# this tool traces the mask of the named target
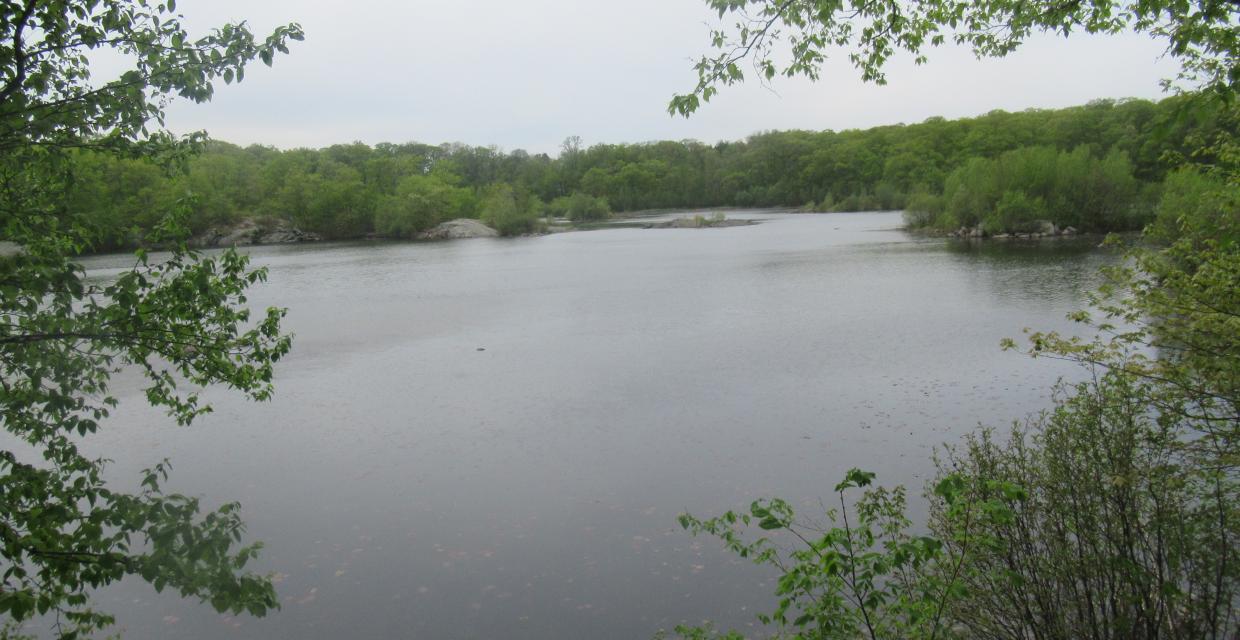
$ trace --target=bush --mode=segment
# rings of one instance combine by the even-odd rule
[[[696,535],[705,533],[720,538],[729,550],[756,563],[773,566],[781,571],[776,594],[780,600],[772,613],[759,615],[760,620],[798,638],[853,640],[859,638],[903,640],[945,638],[952,624],[947,616],[949,603],[960,595],[960,574],[979,545],[994,544],[975,535],[980,523],[1007,520],[1009,511],[1000,500],[968,503],[959,499],[966,484],[959,477],[946,476],[935,487],[934,498],[955,525],[946,535],[954,544],[945,546],[940,539],[912,534],[906,514],[904,489],[869,488],[875,475],[853,468],[835,488],[840,507],[824,514],[833,527],[825,529],[797,518],[791,506],[779,499],[754,501],[747,513],[728,512],[710,520],[699,520],[687,514],[680,516],[681,525]],[[711,627],[682,627],[675,630],[687,639],[713,637]],[[998,495],[1015,500],[1021,495],[1018,487],[991,485]],[[743,531],[754,526],[774,535],[747,541]],[[864,489],[863,495],[849,506],[845,494],[852,489]]]
[[[1208,238],[1230,245],[1240,240],[1240,185],[1192,168],[1185,168],[1168,175],[1150,229],[1150,235],[1163,242],[1168,242],[1180,237],[1189,229],[1197,237]]]
[[[1082,230],[1117,231],[1140,229],[1149,219],[1149,207],[1140,203],[1141,188],[1134,175],[1134,167],[1125,154],[1115,151],[1100,159],[1092,157],[1088,147],[1082,146],[1070,152],[1059,151],[1051,147],[1026,147],[1007,152],[994,159],[973,158],[950,174],[945,182],[943,210],[928,224],[942,229],[980,225],[989,233],[1014,233],[1034,231],[1034,220],[1046,219],[1061,227],[1072,226]]]
[[[850,194],[835,204],[832,210],[839,212],[853,212],[876,211],[883,208],[880,200],[863,189],[858,193]]]
[[[488,189],[487,195],[483,198],[480,209],[480,221],[494,228],[502,235],[508,236],[534,232],[539,229],[538,203],[530,197],[523,198],[508,184],[497,184]]]
[[[943,208],[943,201],[942,197],[923,191],[915,193],[909,197],[903,216],[905,222],[908,227],[915,229],[933,226],[936,220],[941,216]]]
[[[1001,500],[1012,517],[981,524],[978,536],[1002,542],[992,546],[974,546],[966,570],[960,575],[960,595],[949,604],[951,620],[970,637],[1019,640],[1032,637],[1181,638],[1235,637],[1236,621],[1232,606],[1237,595],[1237,562],[1232,556],[1236,531],[1234,484],[1184,456],[1184,431],[1177,422],[1158,420],[1150,411],[1148,383],[1121,371],[1111,371],[1075,387],[1052,412],[1014,430],[1008,441],[1000,443],[989,430],[970,438],[943,461],[941,472],[969,479],[968,501]],[[932,527],[941,537],[956,527],[954,515],[933,503]],[[1021,500],[1009,500],[993,492],[994,483],[1023,486]]]
[[[888,182],[879,182],[875,189],[874,204],[877,209],[887,211],[901,209],[905,207],[908,199],[907,195],[894,185]]]
[[[375,231],[381,235],[397,238],[411,238],[443,221],[459,217],[467,217],[472,208],[472,194],[466,189],[453,186],[434,176],[416,176],[405,177],[399,184],[395,195],[380,198],[374,217],[373,224]]]
[[[596,221],[609,219],[611,212],[610,207],[606,198],[596,197],[580,192],[575,192],[570,196],[564,196],[554,199],[547,207],[548,213],[553,216],[567,218],[575,222]]]
[[[1041,221],[1046,217],[1045,204],[1041,198],[1030,198],[1022,190],[1004,191],[993,211],[985,217],[982,223],[983,230],[987,233],[994,234],[1004,232],[1033,232],[1039,230]]]

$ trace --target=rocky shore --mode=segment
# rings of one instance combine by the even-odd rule
[[[643,224],[642,228],[650,229],[655,228],[674,228],[678,229],[695,228],[717,228],[741,226],[746,226],[756,224],[755,220],[735,219],[729,219],[718,214],[710,218],[699,215],[691,217],[680,217],[666,221]]]
[[[460,218],[441,223],[433,228],[417,235],[418,240],[438,240],[489,237],[496,237],[500,235],[498,231],[474,219]]]
[[[1048,221],[1037,221],[1031,226],[1029,231],[1021,232],[1007,232],[995,234],[987,233],[980,225],[972,228],[964,227],[946,234],[951,237],[975,239],[987,238],[1000,239],[1034,239],[1078,236],[1078,230],[1070,226],[1061,229],[1052,222]]]
[[[204,248],[275,244],[289,244],[321,241],[322,237],[315,233],[302,231],[286,221],[279,220],[268,222],[248,218],[229,228],[213,228],[190,240],[191,245]]]

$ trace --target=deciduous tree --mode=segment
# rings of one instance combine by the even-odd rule
[[[246,258],[230,251],[210,259],[187,250],[179,214],[172,210],[151,236],[172,250],[158,261],[139,251],[132,266],[108,284],[89,279],[74,257],[99,244],[99,235],[60,197],[74,179],[69,154],[82,149],[174,166],[200,148],[204,133],[178,139],[159,129],[168,99],[209,100],[215,81],[240,81],[247,64],[258,58],[267,64],[303,33],[295,23],[277,29],[264,40],[256,39],[244,24],[225,25],[197,38],[186,32],[172,0],[12,0],[0,2],[0,234],[19,249],[0,260],[0,421],[5,431],[0,466],[0,613],[19,623],[42,613],[51,617],[60,636],[70,638],[103,628],[113,619],[89,608],[90,591],[130,575],[205,601],[220,611],[263,613],[278,605],[269,579],[242,572],[259,545],[241,545],[244,528],[235,503],[204,513],[198,499],[161,491],[169,466],[161,463],[145,473],[131,493],[103,482],[104,461],[88,455],[79,446],[101,427],[118,402],[108,391],[113,374],[133,368],[146,377],[146,399],[183,426],[211,409],[198,398],[203,386],[224,385],[261,400],[270,396],[273,365],[290,348],[290,337],[281,333],[279,308],[251,319],[245,290],[265,277],[262,270],[250,270]],[[121,53],[129,66],[122,74],[96,81],[91,59],[101,50]]]

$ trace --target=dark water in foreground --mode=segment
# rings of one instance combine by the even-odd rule
[[[691,538],[676,525],[677,513],[713,514],[774,494],[811,506],[853,465],[877,471],[880,481],[920,487],[929,474],[931,448],[983,423],[1001,424],[1046,405],[1048,386],[1072,369],[1000,350],[997,343],[1027,327],[1071,329],[1063,314],[1080,306],[1108,255],[1078,244],[966,246],[903,234],[898,214],[733,215],[766,219],[758,226],[699,230],[618,229],[522,239],[423,244],[337,245],[254,249],[254,262],[270,266],[270,281],[252,296],[257,304],[289,307],[288,327],[297,333],[294,353],[279,367],[277,399],[266,405],[249,405],[225,393],[213,393],[217,411],[189,429],[178,429],[143,407],[135,388],[122,388],[122,412],[92,445],[116,461],[110,475],[137,488],[136,470],[168,457],[174,464],[172,489],[201,494],[208,503],[241,499],[252,538],[267,541],[260,569],[277,572],[284,609],[263,620],[225,617],[133,582],[100,593],[99,607],[119,615],[119,628],[130,638],[647,638],[661,628],[708,618],[744,630],[770,601],[770,573],[727,557],[709,540]],[[90,264],[105,276],[116,258],[98,258]]]

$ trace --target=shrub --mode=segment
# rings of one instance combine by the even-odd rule
[[[538,204],[530,197],[520,198],[511,186],[504,184],[496,184],[491,187],[482,201],[480,209],[480,221],[494,228],[502,235],[508,236],[534,232],[539,228]]]
[[[1175,421],[1159,421],[1150,411],[1148,383],[1123,372],[1111,371],[1076,387],[1049,413],[1013,430],[1009,440],[1000,443],[989,430],[969,438],[942,463],[942,472],[969,479],[968,501],[1001,500],[1012,517],[979,524],[978,536],[1002,542],[998,545],[973,547],[967,568],[960,574],[960,594],[950,603],[952,624],[967,630],[966,637],[1019,640],[1027,638],[1232,638],[1237,625],[1233,608],[1236,596],[1234,484],[1184,457],[1184,432]],[[932,528],[941,534],[955,528],[954,516],[933,503]],[[1007,499],[990,489],[997,484],[1017,484],[1025,489],[1020,500]]]
[[[944,219],[948,213],[958,225],[972,227],[980,224],[989,233],[1034,231],[1033,220],[1046,219],[1060,227],[1073,226],[1083,230],[1114,231],[1138,229],[1148,221],[1149,207],[1139,203],[1141,189],[1134,175],[1134,167],[1125,154],[1114,152],[1101,159],[1092,157],[1088,147],[1082,146],[1070,152],[1059,151],[1051,147],[1024,147],[1007,152],[994,159],[973,158],[950,174],[944,183],[944,212],[934,217],[933,227],[950,228]]]
[[[395,195],[381,197],[376,208],[373,224],[376,232],[385,236],[400,238],[411,238],[445,220],[467,216],[471,211],[473,198],[469,190],[451,185],[435,176],[414,175],[401,179]]]
[[[778,499],[754,501],[746,513],[729,512],[705,521],[686,514],[680,517],[680,525],[694,533],[717,536],[729,550],[756,563],[777,567],[781,573],[776,592],[779,602],[772,613],[759,615],[760,621],[790,633],[790,637],[849,640],[860,638],[902,640],[946,638],[952,623],[947,616],[949,602],[960,596],[960,575],[979,545],[995,544],[976,535],[980,523],[1007,520],[1009,511],[1000,500],[969,502],[960,500],[965,483],[960,477],[946,476],[934,488],[934,498],[942,507],[942,513],[955,524],[945,534],[954,544],[946,545],[938,538],[914,535],[905,515],[905,489],[869,488],[875,475],[853,468],[835,488],[840,508],[828,510],[824,516],[833,526],[827,530],[797,518],[790,504]],[[711,638],[711,627],[679,627],[676,632],[687,638]],[[1003,498],[1018,499],[1021,491],[1017,487],[990,485]],[[745,529],[755,527],[774,536],[745,540]],[[863,488],[864,494],[849,506],[845,493]]]
[[[601,197],[595,197],[579,192],[575,192],[570,196],[556,199],[563,202],[558,206],[562,207],[561,215],[575,222],[596,221],[605,220],[610,217],[611,210],[607,200]]]
[[[984,231],[991,234],[1005,232],[1031,232],[1039,230],[1041,219],[1046,217],[1045,204],[1041,198],[1030,198],[1023,190],[1004,191],[992,212],[984,218],[982,225]]]
[[[1155,239],[1167,242],[1180,237],[1186,229],[1193,230],[1195,236],[1212,239],[1218,242],[1232,244],[1240,240],[1240,184],[1207,174],[1193,168],[1185,168],[1168,175],[1150,229],[1151,234]]]
[[[934,226],[936,221],[940,220],[943,208],[943,198],[922,190],[910,196],[906,205],[903,217],[907,226],[914,229]]]

